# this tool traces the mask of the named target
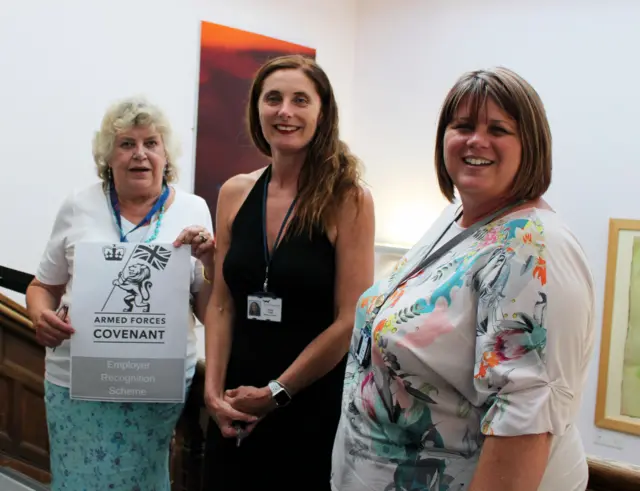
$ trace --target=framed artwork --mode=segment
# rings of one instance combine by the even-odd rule
[[[207,202],[215,223],[218,192],[223,183],[236,174],[251,172],[267,164],[267,160],[254,148],[245,126],[245,110],[253,77],[261,65],[271,58],[287,54],[300,54],[313,58],[317,55],[315,49],[250,32],[209,22],[201,22],[199,81],[197,115],[194,192]]]
[[[599,427],[640,436],[640,220],[610,219],[609,234],[601,345],[595,423]]]

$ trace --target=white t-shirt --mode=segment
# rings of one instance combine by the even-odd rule
[[[120,242],[119,233],[108,198],[102,188],[101,182],[75,192],[66,198],[59,210],[47,245],[36,274],[38,281],[48,285],[67,285],[61,301],[72,309],[73,297],[73,273],[75,245],[79,242],[89,241],[96,242]],[[155,241],[168,243],[173,242],[185,227],[199,225],[212,232],[212,220],[208,206],[202,198],[182,191],[174,187],[175,195],[174,201],[164,214],[161,226]],[[69,388],[70,380],[70,341],[65,341],[54,351],[47,347],[45,365],[45,377],[50,383]],[[192,374],[197,360],[195,325],[195,318],[190,308],[187,349],[186,374]],[[201,263],[192,256],[191,261],[191,294],[198,292],[203,282]],[[157,218],[157,214],[151,224],[140,228],[127,236],[129,242],[142,242],[154,232]],[[134,224],[122,218],[122,226],[125,233],[134,228]]]
[[[578,241],[556,213],[542,209],[517,210],[474,232],[422,271],[410,277],[380,306],[387,289],[412,271],[455,216],[458,206],[448,207],[432,228],[399,263],[391,276],[380,280],[362,295],[358,301],[343,395],[343,411],[333,450],[332,483],[333,491],[377,491],[412,488],[466,490],[473,476],[485,435],[514,436],[549,432],[553,436],[549,460],[539,491],[578,491],[586,488],[588,473],[583,446],[575,425],[594,345],[594,284],[588,262]],[[362,367],[355,357],[368,318],[379,304],[380,309],[372,320],[371,364]],[[434,251],[463,230],[454,223],[435,247]],[[516,465],[527,466],[526,460]]]

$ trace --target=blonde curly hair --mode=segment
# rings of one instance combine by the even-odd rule
[[[160,133],[165,149],[167,161],[165,176],[167,183],[176,181],[178,176],[176,161],[179,155],[179,146],[173,133],[170,123],[160,108],[139,95],[118,101],[109,107],[104,116],[99,130],[95,134],[93,141],[93,155],[98,175],[103,182],[105,188],[109,178],[109,161],[111,157],[117,135],[134,127],[152,127]]]

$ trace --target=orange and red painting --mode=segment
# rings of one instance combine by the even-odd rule
[[[250,172],[266,165],[267,161],[253,146],[246,130],[245,113],[251,83],[258,68],[269,59],[286,54],[301,54],[315,58],[315,49],[273,38],[209,22],[201,22],[201,35],[199,90],[197,113],[197,121],[194,192],[207,201],[214,220],[219,189],[224,182],[235,174]]]

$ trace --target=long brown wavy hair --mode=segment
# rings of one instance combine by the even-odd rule
[[[252,85],[247,106],[247,120],[248,130],[254,144],[263,155],[272,157],[271,147],[263,135],[259,117],[259,101],[265,79],[271,74],[279,70],[290,69],[299,69],[312,81],[321,100],[321,114],[315,134],[309,144],[308,151],[299,176],[298,185],[299,198],[296,213],[296,220],[292,221],[290,229],[294,233],[308,232],[310,236],[316,226],[321,226],[325,231],[334,220],[339,207],[347,198],[354,197],[359,208],[361,197],[361,163],[339,136],[339,121],[337,105],[332,87],[326,74],[313,59],[299,55],[286,55],[272,59],[264,64],[257,72]]]

